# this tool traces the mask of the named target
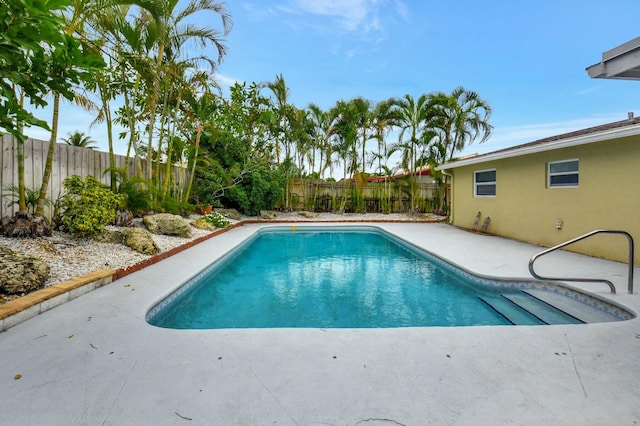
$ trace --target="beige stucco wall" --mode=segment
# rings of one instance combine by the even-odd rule
[[[631,233],[636,243],[640,245],[640,136],[625,138],[595,143],[460,167],[449,171],[454,175],[452,220],[454,225],[466,228],[472,228],[477,211],[482,213],[482,220],[489,215],[491,222],[487,232],[494,234],[547,246],[553,246],[596,229],[617,229]],[[599,235],[571,246],[568,249],[599,257],[626,262],[628,255],[627,239],[621,235]],[[547,188],[546,181],[547,162],[579,159],[579,188]],[[477,198],[473,196],[473,177],[475,171],[496,168],[496,198]],[[556,229],[556,220],[563,220],[563,229]],[[635,263],[640,264],[639,248],[635,256]]]

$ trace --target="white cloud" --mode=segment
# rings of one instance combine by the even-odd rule
[[[371,13],[371,3],[365,0],[342,1],[340,0],[293,0],[290,5],[295,9],[310,14],[336,18],[341,22],[342,28],[348,31],[353,31],[366,24],[368,17]]]
[[[342,0],[289,0],[287,4],[280,7],[280,11],[290,14],[302,15],[307,14],[330,18],[338,21],[340,29],[345,32],[361,31],[366,33],[384,31],[381,17],[389,13],[389,5],[395,14],[401,16],[404,20],[408,20],[408,10],[405,4],[400,0],[352,0],[348,1]]]
[[[216,81],[224,92],[228,91],[235,83],[239,82],[238,79],[221,74],[215,73],[214,77]]]

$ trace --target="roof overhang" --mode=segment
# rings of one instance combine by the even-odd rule
[[[542,144],[527,145],[520,147],[515,147],[512,149],[504,150],[444,164],[436,168],[436,170],[446,170],[481,163],[537,153],[576,146],[632,136],[640,135],[640,124],[612,129],[590,134],[562,139]]]
[[[591,78],[617,79],[636,80],[640,80],[640,37],[639,37],[603,53],[601,62],[585,68]]]

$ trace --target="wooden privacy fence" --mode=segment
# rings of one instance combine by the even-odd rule
[[[63,183],[66,178],[76,175],[83,178],[92,175],[106,185],[110,185],[110,173],[105,171],[110,168],[109,154],[105,152],[58,143],[55,148],[53,163],[47,194],[47,198],[53,202],[63,195],[64,191]],[[7,191],[7,187],[18,184],[17,142],[10,134],[0,136],[2,143],[2,156],[0,160],[0,217],[14,214],[17,210],[17,205],[6,206],[12,200],[11,191]],[[39,190],[41,185],[45,167],[49,142],[35,139],[27,139],[24,143],[24,166],[25,184],[27,188]],[[172,186],[184,190],[188,182],[189,172],[183,168],[173,165],[171,171]],[[137,175],[135,161],[131,157],[127,165],[127,156],[115,155],[115,168],[127,169],[128,177]],[[147,162],[142,159],[141,164],[144,177],[147,167]],[[45,214],[50,216],[51,210],[46,207]],[[164,168],[160,169],[160,178],[164,173]]]
[[[417,209],[422,212],[431,212],[438,208],[438,201],[442,197],[444,201],[449,200],[449,185],[443,185],[439,188],[434,182],[415,182],[411,186],[407,180],[396,180],[369,182],[362,188],[352,181],[329,182],[304,179],[292,179],[290,187],[290,206],[295,209],[306,208],[318,212],[325,212],[336,211],[342,208],[346,211],[365,211],[371,213],[401,213],[408,212],[411,207],[411,191],[414,191]]]

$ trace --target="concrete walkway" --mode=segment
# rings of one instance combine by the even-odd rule
[[[546,425],[630,425],[640,423],[640,319],[612,323],[560,326],[441,327],[390,329],[294,329],[172,330],[156,328],[145,323],[145,314],[153,305],[194,274],[252,234],[262,225],[245,225],[215,237],[181,253],[39,315],[0,334],[0,424],[17,425],[467,425],[491,424]],[[505,239],[466,232],[444,224],[392,223],[375,225],[479,274],[529,278],[527,259],[542,248]],[[605,285],[589,284],[584,287],[636,312],[640,311],[640,294],[626,294],[626,265],[560,251],[540,263],[539,270],[547,274],[590,275],[612,279],[619,293],[612,296]]]

